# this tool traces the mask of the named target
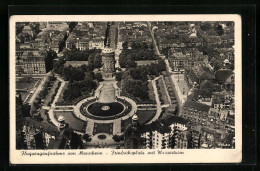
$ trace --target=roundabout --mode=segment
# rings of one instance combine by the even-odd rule
[[[80,111],[82,114],[83,115],[89,118],[99,120],[111,120],[121,118],[121,117],[126,115],[130,112],[132,108],[131,104],[127,101],[120,98],[117,98],[117,101],[109,103],[101,103],[94,99],[95,100],[91,100],[84,103],[80,106]]]
[[[96,90],[96,92],[94,96],[83,99],[76,104],[73,111],[75,115],[75,116],[84,121],[86,121],[96,123],[116,123],[114,122],[125,120],[133,116],[137,110],[137,106],[135,102],[131,99],[127,97],[123,96],[120,96],[117,91],[117,89],[116,82],[108,84],[106,83],[101,83],[99,87]]]
[[[102,134],[100,135],[98,135],[97,138],[101,140],[103,140],[107,138],[106,135]]]
[[[93,115],[98,116],[111,116],[116,115],[120,113],[124,110],[124,106],[120,103],[119,102],[109,103],[108,104],[104,103],[100,103],[96,102],[97,103],[93,103],[88,106],[88,108],[86,108],[87,112],[88,112]]]

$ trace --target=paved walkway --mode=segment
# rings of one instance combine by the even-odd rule
[[[92,100],[99,96],[100,91],[98,89],[102,88],[104,83],[107,84],[113,84],[114,88],[118,89],[116,82],[117,81],[107,81],[101,82],[99,86],[95,92],[95,95],[92,97],[86,98],[82,100],[75,106],[71,105],[65,106],[55,106],[55,104],[59,97],[65,84],[65,81],[58,77],[57,78],[58,80],[62,82],[60,87],[56,95],[49,111],[48,110],[49,117],[52,123],[58,127],[59,123],[55,117],[54,112],[55,111],[74,111],[75,116],[79,118],[80,120],[85,121],[87,122],[87,126],[85,132],[87,134],[91,135],[93,134],[94,124],[97,123],[113,123],[113,134],[121,135],[121,121],[127,119],[131,117],[135,114],[137,110],[137,106],[135,102],[131,99],[127,97],[121,96],[117,96],[120,98],[125,100],[130,103],[132,107],[130,112],[126,115],[120,118],[111,120],[97,120],[89,118],[84,115],[80,112],[80,109],[81,105],[90,100]],[[74,109],[64,109],[67,108],[70,107]],[[54,109],[56,108],[62,108],[60,109]]]
[[[55,105],[55,104],[57,101],[61,93],[61,92],[65,85],[65,81],[58,77],[57,78],[60,82],[61,80],[61,84],[55,97],[51,105],[51,107],[49,111],[48,112],[49,117],[51,121],[54,125],[58,127],[59,123],[57,119],[55,117],[54,110],[56,106]]]
[[[74,107],[74,111],[75,115],[76,116],[80,119],[84,121],[91,121],[97,123],[113,123],[115,122],[114,118],[113,120],[98,120],[89,118],[84,115],[80,112],[80,107],[86,102],[90,100],[96,99],[94,98],[96,97],[100,97],[98,96],[99,90],[97,89],[94,97],[91,97],[84,99],[77,103],[78,104]],[[135,102],[131,99],[127,97],[123,96],[119,96],[119,98],[123,99],[130,103],[132,107],[130,112],[126,115],[120,118],[120,119],[124,120],[128,119],[128,118],[133,116],[137,110],[137,106]],[[117,87],[115,82],[112,83],[116,89]],[[100,89],[103,85],[101,84],[104,84],[102,81],[99,87]],[[106,84],[108,83],[107,81]]]
[[[150,124],[158,119],[162,111],[161,103],[159,97],[158,88],[157,90],[156,82],[154,82],[160,78],[161,77],[156,77],[153,81],[152,79],[152,84],[154,92],[157,105],[157,110],[155,115],[152,120],[150,120],[147,124],[146,122],[146,126],[148,124]]]
[[[182,104],[184,104],[187,99],[187,97],[186,93],[184,94],[183,95],[182,90],[180,86],[179,88],[178,81],[175,77],[175,74],[174,74],[170,76],[172,77],[171,78],[175,87],[176,90],[181,103]]]
[[[113,134],[119,135],[120,133],[121,135],[121,118],[114,120],[113,125]]]
[[[123,141],[119,142],[115,142],[113,139],[113,135],[111,135],[104,133],[99,133],[91,137],[92,140],[89,142],[87,142],[85,147],[86,149],[89,148],[93,149],[94,147],[99,148],[110,148],[115,149],[119,144],[122,148],[124,145]],[[104,135],[107,137],[103,140],[98,138],[99,135]]]
[[[149,31],[150,31],[151,36],[153,41],[154,47],[154,48],[156,55],[160,56],[160,54],[155,38],[154,40],[154,36],[151,26],[152,28],[151,23],[152,22],[147,22]]]
[[[84,115],[80,112],[80,108],[82,105],[83,104],[88,101],[91,100],[96,99],[94,98],[99,97],[99,93],[100,93],[99,89],[102,88],[103,84],[113,84],[114,88],[117,89],[118,89],[116,82],[117,81],[103,81],[105,82],[101,82],[95,93],[94,97],[90,97],[82,100],[80,102],[79,101],[75,107],[74,105],[74,112],[75,116],[84,121],[87,121],[88,123],[86,129],[86,133],[90,135],[94,134],[93,133],[94,124],[97,123],[113,123],[113,134],[121,135],[121,121],[124,120],[125,120],[131,117],[135,114],[137,110],[137,106],[135,102],[131,99],[127,97],[121,96],[117,96],[120,98],[125,100],[130,103],[132,107],[130,112],[126,115],[122,117],[117,119],[107,120],[98,120],[89,118]],[[117,95],[119,95],[118,93]]]
[[[161,76],[163,84],[166,94],[166,95],[168,99],[169,104],[172,105],[171,99],[169,94],[168,91],[167,87],[166,86],[165,80],[164,80],[163,76]]]
[[[50,72],[48,73],[47,73],[45,77],[44,76],[41,82],[36,89],[29,101],[30,106],[32,104],[39,93],[43,88],[43,86],[45,83],[47,79],[47,77],[52,73]]]
[[[170,67],[168,59],[165,59],[166,66],[166,70],[169,74],[170,77],[173,84],[173,88],[177,99],[178,101],[178,113],[180,113],[181,112],[183,103],[185,102],[183,97],[181,96],[182,94],[180,90],[178,84],[177,86],[175,85],[177,80],[175,79],[174,78],[174,74],[173,76],[174,72],[173,73],[172,68]],[[179,91],[177,90],[178,88],[179,90]]]
[[[93,133],[94,126],[94,122],[93,121],[89,121],[87,124],[87,125],[85,133],[89,135],[92,135]]]

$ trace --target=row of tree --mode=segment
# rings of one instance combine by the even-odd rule
[[[63,57],[62,57],[57,61],[55,61],[53,66],[54,72],[62,76],[67,80],[73,79],[74,80],[82,80],[83,74],[85,72],[93,71],[95,67],[96,68],[100,68],[102,65],[102,57],[100,53],[102,51],[97,49],[82,51],[80,51],[76,49],[76,50],[67,51],[65,52]],[[66,61],[86,61],[84,60],[88,61],[88,65],[82,65],[79,67],[66,66],[64,65]]]
[[[146,81],[141,80],[137,80],[132,78],[130,73],[128,69],[122,76],[121,84],[122,90],[128,94],[140,99],[140,100],[145,101],[149,100],[148,87],[148,82]]]
[[[23,118],[25,117],[29,117],[30,115],[30,108],[31,108],[29,104],[23,104],[22,98],[20,93],[18,93],[18,96],[16,98],[16,115],[17,119]]]
[[[130,94],[137,98],[141,98],[139,99],[143,101],[147,101],[149,100],[148,85],[148,75],[151,76],[159,76],[160,72],[166,70],[166,67],[164,62],[162,59],[158,59],[158,63],[156,64],[153,63],[149,65],[143,66],[139,66],[135,68],[131,68],[127,70],[124,72],[118,72],[116,75],[116,79],[117,81],[121,81],[121,84],[122,90],[128,94]]]
[[[87,72],[85,73],[84,74],[84,78],[81,80],[70,80],[67,87],[63,93],[63,99],[66,101],[70,101],[74,100],[80,96],[89,95],[93,92],[93,90],[97,88],[97,81],[99,81],[103,78],[102,77],[100,73],[95,74],[92,72]]]
[[[145,42],[143,44],[134,42],[133,44],[132,42],[132,48],[130,49],[128,49],[128,44],[126,41],[123,45],[123,49],[119,57],[119,63],[121,67],[126,68],[131,68],[128,66],[132,66],[136,65],[134,63],[135,61],[146,60],[155,60],[157,59],[157,55],[154,52],[152,48],[151,50]]]
[[[81,51],[79,50],[75,47],[70,50],[67,50],[63,52],[64,56],[64,58],[68,61],[88,61],[90,57],[94,59],[95,55],[100,55],[101,51],[100,49],[88,49]]]

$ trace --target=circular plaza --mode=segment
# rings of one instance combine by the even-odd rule
[[[116,98],[118,99],[114,102],[108,103],[102,103],[95,99],[87,101],[80,106],[80,112],[85,116],[92,119],[99,120],[111,120],[115,119],[120,118],[126,115],[130,112],[132,108],[131,104],[127,101],[123,99],[119,98]]]
[[[99,86],[99,87],[96,91],[95,96],[90,97],[82,100],[78,103],[74,109],[74,112],[76,116],[82,120],[89,121],[91,120],[96,122],[97,123],[101,123],[103,122],[108,123],[118,119],[123,120],[125,120],[134,115],[137,110],[137,108],[136,104],[132,99],[122,96],[120,96],[115,85],[111,84],[103,84]]]

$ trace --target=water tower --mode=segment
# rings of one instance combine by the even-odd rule
[[[115,74],[115,51],[111,48],[106,47],[104,50],[103,49],[101,54],[102,56],[102,67],[101,69],[103,78],[105,79],[106,78],[113,78],[113,77]]]

